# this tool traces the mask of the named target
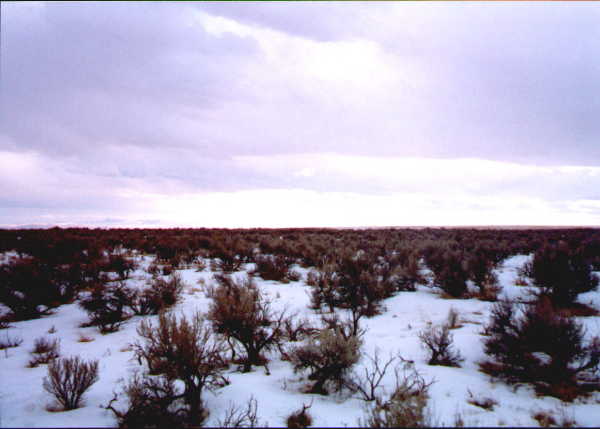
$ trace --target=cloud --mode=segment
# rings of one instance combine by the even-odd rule
[[[510,223],[592,221],[597,218],[600,117],[600,62],[595,43],[600,37],[600,8],[592,3],[522,3],[511,5],[498,3],[431,4],[425,3],[120,3],[31,3],[3,3],[0,116],[0,224],[79,221],[100,224],[186,221],[238,225],[235,206],[265,204],[247,224],[287,225],[292,219],[330,225],[411,223],[414,219],[438,222],[436,211],[445,210],[451,220],[512,219]],[[291,210],[296,200],[309,207],[325,207],[318,214]],[[329,202],[334,201],[347,212],[356,211],[351,219]],[[397,211],[378,215],[388,205]],[[378,211],[357,208],[375,206]]]

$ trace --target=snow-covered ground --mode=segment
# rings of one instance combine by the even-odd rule
[[[599,412],[600,394],[568,404],[551,397],[537,397],[532,388],[523,385],[517,389],[501,382],[495,382],[479,371],[477,363],[485,358],[480,332],[488,320],[491,303],[470,299],[442,299],[435,289],[419,285],[417,292],[403,292],[384,301],[385,311],[380,315],[360,321],[366,330],[363,351],[372,354],[377,348],[382,359],[399,352],[403,358],[414,361],[415,368],[428,380],[435,380],[430,389],[431,405],[437,425],[454,426],[458,414],[467,426],[538,426],[532,415],[539,411],[547,411],[558,418],[562,412],[581,426],[600,426]],[[117,424],[112,413],[102,408],[130,375],[141,368],[128,345],[137,339],[136,328],[142,317],[137,316],[126,322],[118,332],[101,335],[95,327],[81,328],[81,324],[87,321],[87,314],[75,304],[62,305],[55,313],[42,319],[13,323],[11,328],[0,331],[0,337],[20,337],[24,340],[21,346],[0,351],[0,427],[105,427]],[[231,403],[243,405],[252,395],[258,402],[258,414],[261,425],[284,426],[287,415],[313,401],[310,411],[314,426],[357,426],[359,418],[364,416],[365,402],[347,393],[324,396],[301,393],[306,382],[301,374],[294,374],[290,363],[281,361],[277,353],[272,353],[269,365],[270,376],[261,366],[246,374],[236,372],[233,366],[226,375],[232,383],[214,393],[205,392],[204,399],[211,414],[205,424],[215,426]],[[86,394],[84,407],[66,412],[50,412],[45,409],[52,399],[42,388],[42,381],[47,371],[45,364],[35,368],[26,368],[35,339],[42,336],[60,338],[61,356],[79,355],[85,359],[100,359],[99,380]],[[430,323],[444,322],[451,307],[458,311],[463,326],[452,331],[456,345],[465,359],[460,369],[426,365],[426,353],[421,347],[416,334]],[[303,280],[286,284],[256,278],[256,283],[274,300],[273,308],[286,306],[306,319],[319,320],[316,312],[308,308],[310,288],[304,282],[307,270],[296,267]],[[202,283],[209,284],[213,281],[210,268],[200,272],[191,269],[179,270],[187,285],[182,301],[173,309],[177,314],[208,310],[209,301],[204,294]],[[528,256],[515,256],[506,260],[497,272],[504,295],[513,298],[525,295],[526,287],[514,285],[518,268],[527,260]],[[152,260],[145,256],[142,264],[129,281],[130,285],[141,284],[150,276],[143,270]],[[470,395],[479,398],[493,398],[497,403],[492,412],[468,403]],[[593,292],[581,295],[581,301],[600,309],[600,293]],[[600,334],[600,318],[585,318],[588,334]],[[390,372],[385,380],[388,389],[392,387],[393,376]],[[82,335],[94,338],[92,342],[77,342]],[[360,372],[364,359],[355,368]],[[56,333],[47,333],[53,327]]]

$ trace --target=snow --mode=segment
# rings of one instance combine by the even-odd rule
[[[478,363],[485,358],[480,332],[488,320],[492,303],[469,299],[443,299],[435,288],[419,285],[416,292],[402,292],[384,301],[384,312],[378,316],[360,319],[365,331],[363,351],[372,355],[377,350],[384,361],[390,354],[398,354],[410,361],[426,380],[435,380],[430,389],[431,407],[436,425],[454,426],[456,416],[460,414],[466,426],[539,426],[532,416],[536,411],[546,411],[556,416],[563,412],[582,426],[600,426],[597,410],[600,394],[568,404],[551,397],[537,397],[531,386],[516,387],[492,379],[478,370]],[[0,331],[0,337],[20,337],[24,340],[21,346],[0,351],[0,427],[105,427],[117,424],[112,413],[102,408],[134,372],[142,369],[135,358],[129,345],[137,340],[136,327],[143,318],[155,320],[157,316],[136,316],[126,322],[118,332],[102,335],[95,327],[80,328],[87,319],[87,314],[74,303],[59,307],[55,313],[41,319],[13,323],[11,328]],[[314,426],[328,427],[357,426],[359,418],[364,417],[365,402],[347,392],[326,396],[302,393],[307,383],[304,374],[294,374],[290,363],[281,361],[277,352],[272,352],[268,367],[270,375],[261,366],[246,374],[236,372],[232,365],[226,374],[232,383],[213,394],[207,391],[203,397],[211,413],[205,425],[216,426],[230,404],[243,405],[253,396],[257,401],[260,425],[283,426],[288,415],[305,404],[314,403],[310,409]],[[45,364],[35,368],[26,368],[35,339],[42,336],[61,338],[61,356],[78,355],[85,359],[100,359],[99,381],[86,392],[84,407],[66,412],[50,412],[45,409],[52,399],[42,388],[42,381],[47,372]],[[445,321],[451,308],[458,312],[462,326],[453,330],[455,345],[464,358],[461,369],[427,365],[426,356],[417,337],[418,332],[432,323],[436,324]],[[257,284],[271,299],[273,309],[288,308],[289,312],[316,322],[320,316],[309,308],[309,288],[305,282],[308,269],[293,267],[303,276],[300,281],[285,284],[254,278]],[[199,272],[194,269],[177,270],[187,284],[182,300],[174,310],[177,315],[208,310],[209,300],[204,293],[204,286],[213,283],[209,260],[205,260],[207,268]],[[499,281],[503,288],[502,295],[511,299],[526,298],[527,287],[514,285],[518,269],[530,258],[526,254],[507,258],[497,271]],[[138,269],[127,282],[130,286],[141,286],[151,277],[144,270],[152,261],[152,257],[144,256]],[[467,402],[471,396],[479,399],[492,398],[498,403],[491,412]],[[600,317],[588,317],[579,319],[585,323],[589,334],[600,332]],[[581,301],[600,309],[600,296],[597,291],[581,295]],[[393,384],[393,374],[389,373],[384,380],[384,387],[389,391]],[[359,373],[369,360],[363,356],[356,369]],[[248,263],[235,275],[240,276],[254,267]],[[81,335],[92,337],[92,342],[77,342]],[[56,333],[47,333],[53,326]]]

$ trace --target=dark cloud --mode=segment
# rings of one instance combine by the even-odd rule
[[[62,210],[64,222],[79,212],[90,223],[119,221],[149,208],[137,198],[259,189],[305,189],[323,192],[355,191],[366,195],[433,191],[438,186],[435,169],[420,171],[422,182],[360,174],[361,168],[302,173],[311,164],[272,160],[306,153],[382,157],[474,158],[543,166],[576,165],[600,166],[600,79],[600,58],[596,41],[600,40],[600,6],[595,3],[379,3],[295,2],[239,3],[204,2],[16,3],[2,4],[2,46],[0,90],[0,154],[11,159],[0,166],[18,165],[0,173],[0,209],[6,210],[0,222],[21,217],[31,223]],[[551,201],[566,199],[598,200],[595,175],[539,172],[482,183],[452,182],[451,188],[470,193],[475,198],[488,193],[539,198]],[[263,165],[239,161],[245,159],[272,159]],[[213,21],[217,31],[203,20],[220,18],[228,22]]]
[[[113,3],[109,5],[92,3],[68,4],[41,4],[35,15],[17,4],[5,6],[2,45],[2,124],[5,135],[19,142],[21,148],[27,147],[50,153],[78,152],[87,148],[112,142],[141,145],[189,145],[194,143],[194,136],[176,133],[178,122],[190,109],[212,109],[234,96],[239,79],[240,61],[256,52],[254,43],[247,39],[225,36],[217,40],[205,33],[200,25],[191,19],[190,14],[194,9],[181,4],[170,6],[165,4]]]

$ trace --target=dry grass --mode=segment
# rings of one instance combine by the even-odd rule
[[[78,342],[82,343],[91,342],[95,340],[93,337],[87,336],[83,334],[80,334],[77,341]]]
[[[467,401],[468,403],[473,405],[484,409],[488,411],[493,411],[494,407],[499,403],[497,401],[491,398],[487,397],[480,398],[476,398],[470,390],[468,390],[469,394],[469,398]]]
[[[18,347],[23,342],[22,338],[19,337],[11,338],[7,335],[5,339],[0,339],[0,350],[3,350],[9,348]]]
[[[529,284],[526,279],[522,276],[518,276],[514,284],[516,286],[529,286]]]
[[[572,416],[568,416],[566,411],[563,407],[553,412],[549,411],[538,411],[532,414],[532,418],[536,420],[539,423],[540,427],[573,427],[577,426],[577,423]],[[559,420],[557,420],[557,414]]]

